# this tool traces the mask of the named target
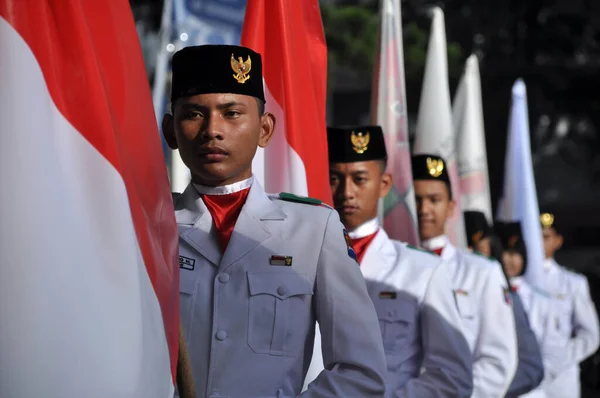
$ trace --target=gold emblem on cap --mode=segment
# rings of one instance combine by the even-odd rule
[[[352,131],[350,139],[353,146],[353,150],[358,154],[362,154],[368,149],[368,145],[370,141],[370,134],[368,131],[365,133],[360,132],[356,133]]]
[[[439,177],[442,173],[444,169],[444,162],[440,159],[441,160],[433,159],[428,157],[426,161],[426,165],[428,169],[429,174],[433,177],[435,178]]]
[[[472,235],[472,239],[473,243],[477,243],[482,239],[484,232],[480,230],[481,231],[478,231],[473,234]]]
[[[554,222],[554,215],[550,213],[543,213],[540,217],[540,219],[541,223],[544,228],[549,228],[553,226]]]
[[[235,74],[231,75],[236,79],[238,83],[242,84],[246,82],[250,77],[249,73],[251,69],[251,59],[248,55],[247,61],[243,61],[242,57],[235,58],[233,54],[232,54],[230,59],[231,67]]]

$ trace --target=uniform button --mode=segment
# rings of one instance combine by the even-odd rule
[[[217,340],[222,341],[226,339],[227,338],[227,334],[226,331],[222,330],[221,330],[217,332],[216,335]]]
[[[277,291],[278,295],[282,296],[286,294],[287,292],[287,290],[285,286],[281,286],[279,287],[278,287]]]
[[[224,274],[220,274],[218,280],[222,283],[227,283],[230,279],[230,275],[226,273],[222,273]]]

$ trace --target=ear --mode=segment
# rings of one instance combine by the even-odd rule
[[[174,120],[172,114],[165,114],[162,121],[162,133],[169,147],[174,150],[178,148],[174,130]]]
[[[381,177],[380,182],[380,192],[379,194],[380,198],[385,198],[391,189],[393,184],[392,183],[392,178],[391,174],[387,173],[384,172]]]
[[[556,240],[555,250],[560,250],[564,242],[564,239],[562,235],[558,234],[557,233]]]
[[[274,115],[268,112],[260,116],[261,127],[258,144],[259,147],[263,148],[267,147],[271,140],[273,136],[276,123],[276,119]]]
[[[454,215],[456,203],[455,200],[449,200],[448,207],[448,218],[453,217]]]

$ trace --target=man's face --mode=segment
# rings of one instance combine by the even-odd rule
[[[491,252],[491,242],[490,237],[486,237],[482,239],[481,239],[476,243],[474,245],[473,250],[484,255],[488,257],[491,257],[492,253]]]
[[[163,133],[167,142],[172,149],[179,149],[182,160],[190,170],[193,182],[213,186],[230,184],[250,177],[252,173],[251,166],[257,146],[266,147],[272,137],[275,121],[273,115],[269,114],[260,115],[257,100],[250,96],[234,94],[203,94],[194,96],[181,98],[176,101],[173,116],[166,114],[163,120]]]
[[[348,230],[353,230],[377,216],[378,199],[387,195],[392,185],[390,174],[384,173],[382,161],[367,161],[363,162],[343,163],[330,163],[330,183],[335,207],[338,212],[343,223]]]
[[[563,239],[562,235],[558,234],[554,228],[543,228],[542,230],[544,246],[545,254],[546,258],[550,258],[554,257],[555,252],[561,248],[563,243]]]
[[[524,267],[524,263],[523,258],[519,252],[513,251],[504,251],[502,255],[502,260],[505,271],[509,278],[512,278],[518,276],[522,273]]]
[[[421,240],[427,240],[444,234],[446,220],[453,215],[455,205],[454,201],[450,199],[447,185],[443,181],[429,180],[414,180],[414,186],[417,206],[417,210],[419,225],[419,232]]]

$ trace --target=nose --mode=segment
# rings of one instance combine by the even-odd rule
[[[344,200],[349,200],[354,199],[355,192],[354,191],[354,185],[351,180],[350,178],[347,178],[343,180],[343,186],[341,189],[343,196]]]
[[[429,213],[431,209],[431,205],[430,201],[425,199],[426,198],[418,198],[416,202],[417,202],[417,213],[419,216],[424,215]]]
[[[223,138],[222,130],[223,125],[223,121],[218,114],[211,113],[203,125],[202,136],[208,141],[216,139],[221,141]]]

